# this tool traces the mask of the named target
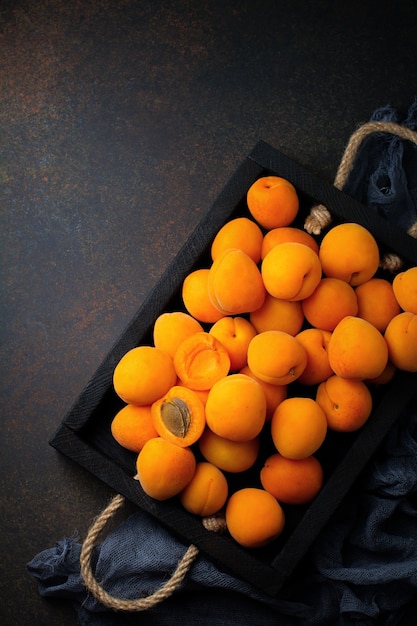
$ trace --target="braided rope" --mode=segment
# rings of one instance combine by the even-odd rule
[[[364,139],[371,134],[376,133],[388,133],[396,135],[405,140],[408,140],[417,145],[417,133],[408,128],[393,122],[384,122],[372,121],[362,125],[351,135],[336,174],[334,185],[337,189],[342,190],[352,169],[359,148]],[[304,227],[310,234],[319,235],[322,229],[331,223],[331,214],[325,206],[321,204],[313,207],[310,212],[305,221]],[[395,254],[391,253],[386,255],[381,262],[381,267],[395,272],[402,264],[401,259]],[[417,221],[407,231],[410,236],[417,238]]]
[[[116,611],[136,612],[150,609],[169,597],[179,588],[199,553],[199,549],[193,543],[189,546],[171,576],[162,586],[149,596],[138,598],[133,600],[117,598],[108,593],[95,578],[91,566],[92,555],[98,537],[109,521],[124,504],[125,498],[119,494],[111,500],[109,504],[94,521],[89,530],[82,546],[80,558],[81,574],[87,589],[105,606]],[[218,515],[213,517],[203,518],[202,523],[209,530],[216,532],[223,532],[225,525],[224,519]]]

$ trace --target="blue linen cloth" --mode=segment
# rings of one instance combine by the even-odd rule
[[[216,566],[200,552],[180,588],[169,598],[150,610],[137,613],[117,613],[106,608],[87,592],[82,581],[79,562],[81,546],[74,538],[66,538],[35,556],[27,566],[28,573],[37,579],[40,594],[45,597],[65,598],[74,603],[81,626],[113,626],[134,624],[167,626],[176,622],[188,626],[269,626],[273,624],[292,626],[311,624],[335,626],[407,625],[405,612],[417,593],[417,394],[383,442],[341,513],[334,516],[319,535],[298,575],[274,598],[262,593]],[[169,578],[187,548],[146,512],[136,511],[95,548],[94,574],[108,592],[115,596],[132,599],[150,595]],[[399,144],[396,138],[381,136],[363,143],[346,186],[349,192],[371,208],[397,219],[402,214],[404,227],[416,219],[416,151]],[[375,112],[373,119],[398,121],[398,113],[389,106]],[[412,127],[417,126],[417,105],[413,104],[404,123]]]

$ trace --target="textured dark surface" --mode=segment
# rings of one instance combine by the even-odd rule
[[[75,614],[68,604],[39,599],[34,581],[24,572],[27,560],[65,535],[84,535],[90,523],[108,501],[112,491],[48,446],[47,441],[112,345],[244,156],[260,138],[331,180],[350,134],[378,107],[389,102],[404,112],[416,96],[417,50],[415,35],[417,7],[412,0],[395,2],[353,2],[249,1],[227,3],[216,0],[151,1],[1,0],[0,19],[1,345],[1,466],[0,525],[1,548],[0,615],[3,624],[76,624]]]

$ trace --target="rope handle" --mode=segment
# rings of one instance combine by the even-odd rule
[[[334,182],[334,185],[337,189],[342,190],[352,169],[359,148],[365,138],[374,133],[382,132],[396,135],[417,145],[417,133],[406,127],[394,122],[384,122],[372,121],[364,124],[360,127],[351,135],[338,168]],[[331,214],[324,205],[320,204],[311,208],[310,212],[305,221],[304,226],[305,230],[311,234],[319,235],[322,229],[331,223]],[[393,253],[387,253],[381,261],[381,268],[396,271],[401,267],[402,261],[399,256]],[[417,239],[417,221],[406,232],[411,236]]]
[[[189,546],[169,579],[158,589],[150,595],[132,600],[114,597],[106,591],[94,577],[91,564],[93,551],[98,537],[110,520],[124,504],[125,500],[124,496],[117,494],[95,520],[89,530],[82,546],[80,558],[81,574],[87,589],[92,595],[106,607],[116,611],[135,612],[147,610],[155,606],[172,595],[180,586],[199,553],[199,549],[193,544]],[[225,528],[225,519],[216,515],[202,519],[202,524],[208,530],[221,533]]]

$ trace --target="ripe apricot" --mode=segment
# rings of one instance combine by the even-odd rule
[[[283,385],[268,383],[258,378],[250,369],[247,365],[239,371],[241,373],[250,377],[260,384],[264,392],[266,400],[266,421],[270,420],[275,409],[279,403],[287,397],[288,393],[288,389],[287,385]]]
[[[225,315],[238,315],[256,310],[262,305],[266,294],[265,287],[258,266],[246,253],[239,249],[226,249],[217,256],[209,271],[208,284],[208,292],[212,304]]]
[[[251,341],[248,348],[248,365],[253,374],[265,382],[280,385],[286,385],[296,380],[301,374],[305,368],[307,363],[307,354],[303,345],[294,337],[288,333],[276,330],[272,330],[257,334]]]
[[[127,404],[116,413],[111,423],[111,432],[113,437],[120,445],[129,450],[138,454],[147,440],[159,436],[153,424],[150,405],[142,405],[142,406]]]
[[[264,302],[260,308],[250,313],[249,317],[250,321],[258,333],[270,330],[280,330],[293,335],[297,334],[300,330],[304,322],[304,315],[300,301],[293,301],[276,298],[267,293]]]
[[[253,218],[263,227],[269,230],[281,226],[286,226],[292,223],[297,215],[299,208],[299,199],[295,187],[287,180],[281,177],[271,175],[259,178],[251,185],[247,193],[247,202],[248,208]]]
[[[314,328],[306,328],[296,335],[296,339],[303,345],[307,355],[307,362],[306,366],[297,381],[306,385],[315,385],[329,378],[333,373],[329,360],[328,353],[328,347],[331,335],[330,331]]]
[[[269,230],[264,236],[261,251],[261,259],[263,260],[269,251],[278,244],[291,241],[294,242],[302,243],[310,247],[317,255],[320,247],[314,237],[305,231],[295,227],[285,226]]]
[[[239,373],[224,377],[213,385],[210,390],[205,408],[207,425],[213,432],[222,437],[236,441],[247,441],[259,435],[264,425],[266,417],[266,399],[262,388],[254,379]]]
[[[225,516],[227,529],[235,541],[246,548],[258,548],[266,545],[275,539],[282,533],[285,523],[285,516],[282,508],[274,496],[263,489],[251,487],[246,487],[235,492],[230,496],[226,508]]]
[[[277,452],[266,459],[260,473],[260,478],[263,488],[270,493],[279,501],[286,504],[296,505],[308,503],[314,499],[318,494],[322,487],[324,479],[324,474],[321,463],[315,456],[311,456],[301,459],[288,459]]]
[[[316,401],[308,397],[290,397],[279,404],[272,417],[271,424],[271,433],[273,442],[278,452],[287,458],[296,459],[305,458],[314,454],[323,443],[327,433],[327,421],[325,413]]]
[[[200,268],[189,273],[183,282],[182,289],[182,297],[184,305],[188,313],[202,323],[213,323],[220,319],[223,315],[213,304],[209,297],[208,288],[209,268]]]
[[[206,516],[211,516],[218,512],[225,504],[228,496],[228,484],[225,476],[219,468],[208,462],[198,462],[195,471],[194,475],[183,491],[179,495],[180,502],[187,511],[195,515]]]
[[[183,490],[193,477],[196,466],[196,459],[191,449],[187,447],[181,447],[161,437],[157,437],[149,440],[145,443],[137,458],[136,464],[137,472],[137,478],[144,492],[149,496],[160,501],[165,500],[177,495]]]
[[[396,315],[401,312],[400,306],[395,297],[392,284],[388,280],[378,277],[374,277],[363,283],[355,289],[358,305],[358,309],[357,316],[366,320],[376,327],[380,332],[384,332],[390,320]]]
[[[230,367],[230,358],[226,349],[220,341],[215,337],[207,332],[203,332],[195,333],[180,343],[175,353],[173,361],[176,372],[180,381],[185,386],[197,390],[201,390],[210,389],[215,382],[221,379],[229,373]]]
[[[201,453],[206,460],[222,470],[231,473],[237,473],[245,471],[253,466],[257,459],[260,447],[260,441],[259,437],[254,437],[253,439],[245,441],[233,441],[220,436],[213,432],[207,427],[198,442],[199,448]]]
[[[345,316],[333,331],[329,342],[328,351],[330,365],[335,373],[344,378],[350,378],[362,380],[374,378],[380,375],[387,365],[388,357],[388,346],[383,336],[372,324],[361,318],[353,316]]]
[[[379,266],[380,256],[378,245],[372,234],[364,227],[355,223],[346,222],[333,227],[325,234],[320,245],[319,256],[325,276],[338,278],[347,282],[352,286],[358,286],[373,277]]]
[[[417,372],[417,314],[407,311],[399,314],[392,319],[388,325],[384,334],[385,340],[388,346],[389,359],[395,367],[402,370],[412,372]]]
[[[151,413],[153,422],[158,435],[182,447],[190,446],[197,441],[203,432],[206,424],[204,405],[198,396],[193,390],[183,386],[172,386],[164,396],[152,404],[151,409]]]
[[[228,352],[230,359],[230,369],[232,372],[240,369],[246,365],[247,361],[247,349],[251,339],[257,334],[255,327],[246,318],[239,316],[234,317],[230,316],[224,316],[210,328],[209,333],[217,338],[221,342]]]
[[[307,245],[295,242],[286,242],[273,247],[261,263],[261,274],[267,292],[276,298],[291,300],[301,300],[311,295],[321,280],[322,274],[321,264],[318,255]]]
[[[173,312],[165,312],[158,316],[154,324],[153,333],[153,340],[155,347],[164,350],[173,357],[178,346],[184,339],[196,332],[200,332],[204,330],[201,324],[193,316],[181,311],[175,311]]]
[[[263,233],[259,226],[252,220],[246,217],[239,217],[226,222],[223,226],[217,233],[212,243],[211,250],[211,256],[213,261],[218,257],[220,253],[227,249],[234,248],[240,249],[244,252],[256,263],[260,262],[263,237]]]
[[[140,346],[127,351],[114,368],[113,383],[115,391],[120,398],[128,404],[149,405],[167,392],[169,388],[175,384],[177,378],[172,358],[164,351],[152,346]]]
[[[417,315],[417,267],[411,267],[395,276],[392,284],[394,293],[397,301],[403,310]]]
[[[343,432],[352,432],[357,430],[363,426],[370,416],[372,409],[372,396],[369,389],[365,383],[360,380],[348,379],[333,375],[319,385],[316,394],[316,401],[323,410],[326,415],[328,427],[333,430]]]
[[[332,331],[341,320],[347,315],[355,316],[358,311],[358,305],[355,290],[346,282],[338,278],[324,277],[319,283],[313,293],[302,301],[302,309],[305,317],[312,326],[323,330]]]

